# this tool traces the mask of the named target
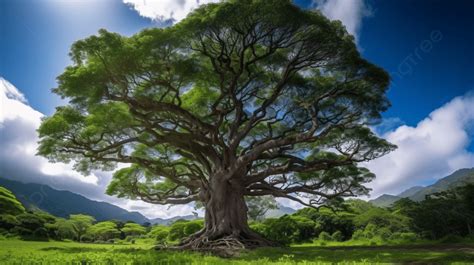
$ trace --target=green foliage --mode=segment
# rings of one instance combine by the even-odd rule
[[[405,214],[411,218],[411,224],[413,230],[426,238],[433,239],[438,239],[450,235],[466,236],[473,233],[474,221],[474,211],[472,207],[472,195],[474,192],[474,185],[470,184],[465,186],[431,195],[421,202],[413,202],[408,200],[404,200],[394,205],[396,210]]]
[[[32,232],[39,228],[42,228],[46,222],[44,219],[37,215],[32,213],[25,213],[16,216],[17,219],[21,228],[28,230]]]
[[[111,239],[116,238],[120,236],[120,232],[117,228],[117,227],[116,223],[109,221],[103,221],[105,222],[100,222],[91,226],[87,229],[87,234],[91,236],[95,240],[107,240]]]
[[[335,231],[337,232],[334,232],[331,236],[334,241],[336,241],[340,242],[344,240],[342,233],[339,231]]]
[[[81,238],[87,231],[87,230],[96,220],[91,216],[86,215],[82,214],[75,214],[69,216],[69,221],[72,225],[78,240],[81,240]]]
[[[178,220],[171,225],[169,231],[169,240],[174,241],[179,241],[186,237],[191,235],[195,233],[203,228],[204,222],[203,220],[195,220],[191,221],[183,220]],[[154,231],[155,227],[154,227],[151,232],[152,233],[157,233],[155,232]],[[159,229],[163,229],[161,228],[156,228]]]
[[[183,231],[185,236],[188,236],[193,234],[197,232],[203,228],[204,224],[203,220],[194,220],[186,223]]]
[[[0,211],[2,214],[6,214],[17,215],[25,212],[25,208],[24,207],[17,199],[13,193],[9,190],[5,188],[0,186]]]
[[[121,227],[121,231],[125,233],[126,236],[133,235],[142,235],[146,233],[146,229],[142,226],[138,224],[134,223],[126,223],[122,229]]]
[[[263,223],[264,226],[259,228],[261,234],[265,236],[265,238],[283,245],[288,245],[293,242],[294,238],[298,231],[297,222],[290,216],[286,215],[277,219],[275,218],[270,218],[266,219]]]
[[[320,233],[318,237],[319,240],[322,241],[331,241],[333,240],[332,236],[328,233],[324,231]]]
[[[317,210],[310,208],[302,208],[293,215],[306,217],[314,222],[314,231],[313,236],[317,236],[320,233],[324,231],[330,233],[334,233],[338,231],[341,233],[344,240],[351,238],[351,236],[354,230],[353,215],[350,213],[340,211],[337,214],[331,211],[323,209]]]
[[[14,215],[6,214],[1,214],[0,217],[0,228],[2,229],[9,230],[20,224],[16,217]]]
[[[185,237],[184,229],[186,225],[187,224],[183,221],[181,222],[177,222],[173,223],[170,227],[169,234],[169,239],[172,241],[178,241]]]

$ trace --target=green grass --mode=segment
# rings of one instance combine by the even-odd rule
[[[250,264],[264,265],[269,264],[371,264],[403,263],[434,264],[474,264],[474,247],[470,245],[421,245],[399,246],[325,246],[305,245],[293,246],[289,248],[282,248],[260,249],[243,253],[238,257],[227,259],[197,253],[172,251],[156,251],[150,242],[139,241],[135,244],[87,244],[72,242],[37,242],[9,239],[0,241],[0,264],[235,264],[239,265]]]

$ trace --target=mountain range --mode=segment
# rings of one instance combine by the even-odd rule
[[[0,185],[10,190],[25,207],[32,210],[37,209],[47,212],[55,216],[66,218],[71,214],[76,214],[80,213],[92,216],[98,221],[111,220],[113,219],[125,221],[132,221],[141,224],[146,223],[167,225],[179,219],[192,220],[198,217],[195,215],[177,216],[169,218],[158,218],[150,219],[135,211],[131,212],[109,203],[91,200],[81,195],[68,191],[63,191],[54,189],[46,185],[31,183],[24,183],[3,178],[0,178]],[[277,217],[295,212],[292,208],[279,205],[279,209],[274,209],[267,212],[266,217]]]
[[[456,171],[450,175],[438,180],[433,184],[425,187],[421,186],[415,186],[408,189],[404,191],[399,194],[395,195],[384,194],[369,202],[376,206],[381,207],[388,207],[398,200],[402,198],[408,198],[414,201],[421,201],[425,199],[426,195],[447,190],[465,185],[469,183],[474,183],[474,168],[464,168]]]

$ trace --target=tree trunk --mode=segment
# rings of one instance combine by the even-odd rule
[[[248,209],[243,194],[244,187],[236,179],[230,180],[222,178],[211,178],[209,190],[204,190],[202,195],[205,207],[205,227],[200,231],[186,239],[180,244],[182,248],[189,249],[217,251],[234,251],[238,249],[252,248],[264,246],[272,246],[274,244],[252,231],[248,225],[247,218],[247,213]]]

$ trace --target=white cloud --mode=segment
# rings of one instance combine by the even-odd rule
[[[143,209],[141,213],[150,218],[166,218],[178,215],[190,215],[194,209],[191,205],[181,205],[170,208],[166,206],[149,204],[144,202],[121,199],[105,195],[105,190],[112,177],[110,172],[103,172],[97,171],[89,176],[83,176],[72,169],[71,165],[60,163],[50,163],[45,158],[36,156],[38,136],[36,130],[39,126],[44,115],[28,105],[25,96],[13,85],[1,77],[0,79],[0,177],[7,178],[28,183],[36,183],[45,184],[57,189],[71,191],[85,196],[91,199],[112,203],[128,210],[135,211],[134,207],[139,206]]]
[[[35,156],[38,138],[35,131],[40,124],[43,114],[35,110],[28,105],[23,94],[10,83],[4,79],[0,77],[0,98],[1,102],[0,123],[0,131],[2,148],[0,156],[9,158],[16,162],[17,166],[26,158],[30,159],[41,172],[47,175],[54,176],[64,176],[74,178],[87,183],[96,183],[98,178],[94,175],[84,177],[72,170],[71,166],[59,163],[53,167],[46,159]],[[12,128],[6,128],[7,123],[10,126],[16,126],[14,134],[8,135]],[[3,140],[8,139],[8,141]]]
[[[318,9],[327,17],[332,20],[340,20],[345,27],[346,27],[347,31],[355,37],[356,41],[358,40],[363,18],[371,15],[371,11],[367,4],[366,6],[365,0],[314,0],[314,3],[317,9]]]
[[[383,193],[395,194],[414,185],[429,184],[440,178],[448,175],[457,169],[474,167],[474,154],[468,150],[474,130],[474,94],[470,93],[464,96],[455,98],[446,104],[432,112],[428,117],[421,121],[414,127],[403,125],[386,133],[382,136],[392,143],[398,146],[397,150],[383,157],[366,164],[377,176],[376,180],[369,185],[374,189],[372,195],[377,196]]]
[[[163,22],[170,21],[174,23],[178,22],[186,17],[188,13],[199,6],[199,5],[216,2],[219,2],[219,0],[123,0],[124,3],[129,5],[135,9],[141,16],[155,20]]]

